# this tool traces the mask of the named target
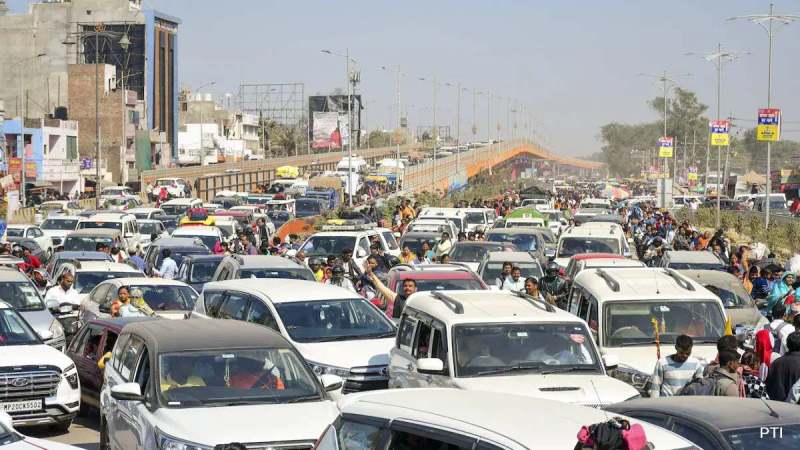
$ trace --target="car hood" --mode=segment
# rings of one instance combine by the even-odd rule
[[[294,441],[303,441],[314,442],[328,425],[334,421],[340,412],[332,400],[325,400],[292,404],[268,405],[253,405],[189,408],[182,409],[160,408],[154,414],[159,430],[175,438],[213,447],[218,444],[235,442],[248,443],[260,443]],[[214,424],[214,426],[197,426],[200,424]]]
[[[20,313],[34,330],[38,333],[49,330],[55,318],[46,308],[41,310],[25,311],[19,311]]]
[[[488,376],[473,378],[457,378],[455,384],[460,388],[468,390],[475,390],[514,394],[559,401],[567,403],[589,405],[609,404],[627,400],[638,395],[638,391],[631,386],[621,381],[605,375],[593,374],[566,373],[545,375],[532,373],[506,376]]]
[[[80,447],[76,447],[71,445],[58,443],[53,441],[35,438],[27,436],[22,440],[8,446],[8,450],[21,450],[25,449],[38,450],[44,449],[51,450],[80,450]]]
[[[631,368],[648,375],[652,375],[657,359],[655,344],[647,346],[633,347],[615,347],[605,349],[604,354],[612,354],[617,356],[620,362],[619,368]],[[692,349],[692,356],[705,361],[711,361],[715,359],[717,355],[716,344],[711,345],[705,344],[695,344]],[[672,354],[675,351],[671,344],[661,344],[661,353],[662,357]]]
[[[735,327],[737,325],[743,325],[757,329],[769,322],[766,319],[755,306],[748,306],[740,308],[732,308],[726,309],[726,313],[730,316],[732,325]]]
[[[35,345],[26,345],[0,346],[0,365],[5,366],[19,366],[49,364],[56,365],[63,370],[73,362],[63,353],[45,344],[37,344]]]
[[[303,357],[307,360],[327,365],[345,368],[373,366],[388,366],[388,353],[395,343],[395,338],[381,338],[379,339],[357,339],[344,341],[317,343],[301,343],[293,342]]]

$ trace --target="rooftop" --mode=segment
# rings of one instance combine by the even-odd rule
[[[408,298],[406,306],[428,313],[437,318],[446,318],[450,324],[465,323],[493,323],[538,321],[555,322],[580,322],[579,318],[565,311],[555,308],[548,312],[544,303],[527,299],[508,291],[439,291],[437,292],[422,292],[414,294]]]
[[[607,268],[605,269],[590,269],[582,271],[575,277],[574,284],[582,286],[588,290],[597,298],[605,301],[622,300],[654,300],[663,299],[720,300],[715,295],[696,282],[685,277],[673,270],[660,268],[644,268],[633,270],[622,268]]]
[[[157,354],[173,352],[190,351],[209,351],[233,349],[260,348],[290,348],[288,342],[279,334],[266,327],[245,322],[232,320],[154,320],[134,323],[127,326],[125,331],[133,333],[144,338],[150,351]]]
[[[323,284],[314,281],[268,278],[248,279],[245,284],[240,280],[230,280],[210,282],[204,285],[204,290],[215,289],[231,289],[258,293],[268,298],[274,303],[339,299],[359,299],[357,295],[349,290],[335,286]]]

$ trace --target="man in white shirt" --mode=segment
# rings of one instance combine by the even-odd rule
[[[78,291],[72,287],[74,278],[72,272],[65,272],[59,277],[58,284],[48,290],[45,296],[45,304],[52,302],[54,302],[59,305],[63,303],[69,303],[75,305],[80,305],[81,302]]]
[[[451,252],[453,244],[450,238],[449,233],[445,232],[442,235],[442,239],[436,246],[435,252],[437,258],[441,258],[443,254],[448,254]]]
[[[154,269],[154,273],[158,276],[162,278],[170,280],[174,279],[177,274],[178,270],[177,264],[174,259],[171,258],[171,253],[170,249],[162,249],[162,256],[163,258],[161,266],[159,269]]]
[[[501,286],[501,290],[507,290],[515,292],[519,292],[524,290],[525,286],[525,280],[521,276],[521,269],[518,267],[512,267],[511,275],[506,277]]]

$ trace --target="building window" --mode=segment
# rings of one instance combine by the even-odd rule
[[[66,147],[66,156],[67,160],[73,160],[77,159],[78,155],[77,136],[67,136]]]

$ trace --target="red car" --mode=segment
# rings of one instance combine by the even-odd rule
[[[402,288],[402,282],[410,278],[417,282],[417,291],[475,290],[488,290],[488,286],[484,282],[477,274],[468,268],[457,264],[436,264],[412,265],[402,264],[389,270],[387,287],[395,292]],[[392,317],[393,304],[384,298],[380,298],[380,308],[385,309],[388,316]]]

